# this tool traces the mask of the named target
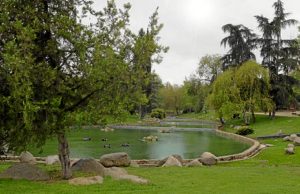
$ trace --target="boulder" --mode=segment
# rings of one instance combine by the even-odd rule
[[[113,178],[115,180],[127,180],[135,183],[142,184],[146,184],[150,182],[146,179],[133,175],[128,174],[126,170],[121,168],[116,167],[112,167],[110,168],[106,168],[105,172],[105,176],[109,176]]]
[[[45,160],[45,162],[47,165],[60,164],[59,156],[57,155],[49,155],[51,156],[47,156]]]
[[[148,135],[150,136],[143,137],[143,139],[142,140],[146,142],[154,142],[158,141],[158,137],[156,136]]]
[[[216,156],[209,152],[204,152],[200,157],[200,159],[199,159],[202,164],[207,165],[214,165],[216,164],[218,159],[217,158]]]
[[[287,137],[283,137],[283,141],[291,141],[290,138],[290,136],[285,136]]]
[[[294,144],[288,144],[287,147],[289,148],[290,147],[294,148],[295,147]]]
[[[183,158],[181,156],[177,154],[172,154],[174,155],[170,155],[172,156],[178,160],[182,165],[183,163]],[[164,165],[170,156],[167,157],[159,161],[157,166],[161,166]]]
[[[105,177],[106,176],[109,176],[113,178],[116,177],[123,176],[121,175],[126,175],[128,174],[126,170],[122,168],[114,167],[110,167],[112,168],[106,168],[104,172]]]
[[[22,179],[30,180],[39,181],[49,180],[50,178],[48,174],[36,166],[32,164],[26,163],[17,163],[10,167],[0,174],[0,178]]]
[[[300,146],[300,137],[296,137],[293,141],[294,145],[296,146]]]
[[[80,159],[77,158],[73,159],[70,158],[70,166],[72,167],[75,163],[79,161]]]
[[[290,155],[295,154],[294,149],[294,147],[287,147],[289,148],[285,148],[285,153]]]
[[[185,165],[188,167],[195,167],[202,166],[202,163],[198,160],[200,159],[195,159]]]
[[[171,128],[163,128],[158,131],[161,133],[170,133],[171,132]]]
[[[148,184],[149,182],[148,180],[137,176],[128,174],[129,175],[124,175],[119,177],[117,180],[125,180],[130,181],[134,183],[143,184]]]
[[[130,167],[133,167],[138,168],[139,166],[139,164],[135,161],[131,161],[130,163]]]
[[[95,176],[91,177],[81,177],[75,178],[68,180],[69,184],[76,185],[85,185],[98,184],[102,184],[103,182],[103,177],[99,176]]]
[[[126,167],[130,165],[130,159],[127,153],[123,152],[118,152],[120,153],[114,153],[102,155],[100,158],[100,162],[103,166],[108,167]]]
[[[30,152],[26,151],[22,152],[20,155],[20,159],[19,157],[20,162],[25,163],[35,164],[36,163],[36,159],[34,157]]]
[[[105,169],[103,165],[98,162],[94,159],[80,159],[72,165],[71,169],[73,170],[71,171],[79,171],[87,173],[94,173],[101,176],[104,176],[104,173]]]
[[[290,141],[293,141],[297,138],[299,137],[295,134],[291,134],[289,137]]]
[[[180,155],[176,154],[171,155],[176,158],[182,165],[183,163],[183,159]]]
[[[162,166],[162,167],[166,167],[175,166],[182,167],[182,165],[180,161],[178,159],[173,156],[169,156],[167,160]]]

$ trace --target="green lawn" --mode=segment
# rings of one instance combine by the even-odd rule
[[[164,194],[207,193],[227,194],[242,193],[268,193],[272,194],[276,193],[280,194],[287,193],[299,193],[300,187],[299,181],[300,171],[300,147],[295,147],[296,155],[284,155],[284,149],[289,142],[284,142],[280,139],[269,139],[262,142],[275,145],[264,150],[260,154],[253,158],[247,160],[221,164],[211,167],[185,168],[126,168],[130,173],[141,176],[150,180],[152,184],[144,185],[135,184],[125,181],[115,181],[109,178],[105,178],[103,185],[81,186],[70,186],[64,181],[57,179],[59,167],[44,167],[56,177],[54,180],[47,182],[33,182],[21,180],[20,181],[10,180],[0,180],[0,193],[13,193],[28,193],[32,194],[39,193],[57,193],[61,194],[68,193],[78,193],[82,194],[89,193],[122,193],[135,194],[160,193]],[[279,117],[274,120],[270,120],[265,116],[259,115],[256,124],[251,125],[255,131],[255,136],[274,134],[280,130],[285,133],[289,133],[300,132],[300,118]],[[0,167],[0,171],[6,169],[10,164],[3,163]],[[228,125],[233,124],[230,121]],[[233,121],[237,124],[238,121]]]
[[[152,184],[146,185],[141,185],[135,184],[125,181],[114,181],[109,178],[105,178],[103,185],[79,186],[74,186],[68,185],[66,181],[38,182],[33,182],[22,180],[18,181],[6,180],[0,180],[0,192],[8,194],[23,193],[21,194],[50,193],[68,194],[75,193],[117,193],[115,194],[124,193],[132,194],[147,193],[177,194],[194,193],[229,193],[271,193],[269,194],[278,193],[294,193],[300,189],[299,179],[300,173],[300,167],[278,166],[270,166],[265,163],[258,164],[255,166],[245,166],[238,163],[234,165],[222,165],[211,167],[187,168],[128,168],[129,172],[146,178],[150,180]]]
[[[280,131],[283,133],[287,134],[296,133],[300,133],[300,118],[298,117],[277,117],[274,119],[269,119],[267,115],[256,115],[256,123],[252,124],[250,124],[250,127],[254,129],[255,133],[249,136],[251,137],[255,137],[259,136],[270,135],[278,133]],[[231,128],[230,129],[230,125],[241,125],[243,121],[239,120],[232,120],[227,122],[225,129],[226,131],[235,132],[235,130]]]

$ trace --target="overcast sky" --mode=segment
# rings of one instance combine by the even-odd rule
[[[272,19],[274,11],[272,7],[275,0],[116,0],[118,7],[122,6],[125,2],[130,2],[132,6],[130,14],[131,18],[131,29],[137,32],[142,27],[146,28],[149,22],[149,18],[157,7],[159,7],[159,21],[165,25],[160,34],[162,44],[170,47],[169,52],[165,54],[163,62],[158,65],[154,65],[154,69],[160,76],[164,83],[168,81],[174,84],[182,84],[185,78],[196,70],[199,59],[206,54],[223,54],[227,51],[220,45],[220,40],[226,36],[222,31],[221,27],[225,24],[229,23],[236,24],[242,24],[252,29],[258,33],[256,19],[252,16],[259,15],[263,15]],[[300,21],[300,0],[283,0],[286,11],[291,13],[290,18],[296,19]],[[298,34],[298,30],[296,26],[288,29],[283,33],[286,38],[295,38]],[[95,0],[95,7],[97,10],[102,9],[105,5],[107,0]]]

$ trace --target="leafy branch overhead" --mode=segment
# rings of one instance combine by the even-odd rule
[[[102,11],[92,10],[92,1],[80,0],[69,1],[65,0],[61,1],[55,0],[51,1],[41,0],[28,2],[3,0],[0,4],[0,83],[0,118],[0,135],[1,144],[7,144],[11,150],[18,151],[26,150],[30,144],[39,147],[45,144],[47,139],[56,136],[59,143],[59,156],[61,161],[64,179],[72,176],[69,159],[69,147],[65,131],[79,119],[87,119],[93,123],[105,123],[107,115],[119,118],[134,104],[130,99],[132,95],[131,91],[135,91],[137,80],[143,79],[144,84],[154,77],[152,71],[141,67],[151,65],[162,60],[161,53],[167,52],[167,48],[158,43],[158,35],[163,26],[158,21],[158,13],[156,9],[150,20],[146,40],[141,47],[137,47],[139,36],[133,33],[129,28],[130,17],[129,12],[131,5],[126,3],[122,9],[118,8],[113,0],[109,0],[106,7]],[[96,22],[89,25],[81,23],[88,16],[96,17]],[[146,90],[137,90],[137,96],[146,96],[148,101],[149,96]],[[133,59],[147,57],[142,63],[136,63]],[[150,51],[146,56],[144,51]],[[145,76],[138,78],[140,74]],[[138,74],[135,70],[140,69]]]

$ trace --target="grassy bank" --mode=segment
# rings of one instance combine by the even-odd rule
[[[259,136],[272,135],[281,132],[285,134],[298,133],[300,133],[300,118],[298,117],[285,117],[281,116],[274,119],[270,119],[267,115],[256,115],[256,123],[252,123],[251,122],[250,127],[254,129],[254,134],[249,135],[254,138]],[[231,120],[226,123],[225,130],[233,133],[237,131],[230,127],[230,126],[235,125],[241,125],[244,123],[240,120]]]

